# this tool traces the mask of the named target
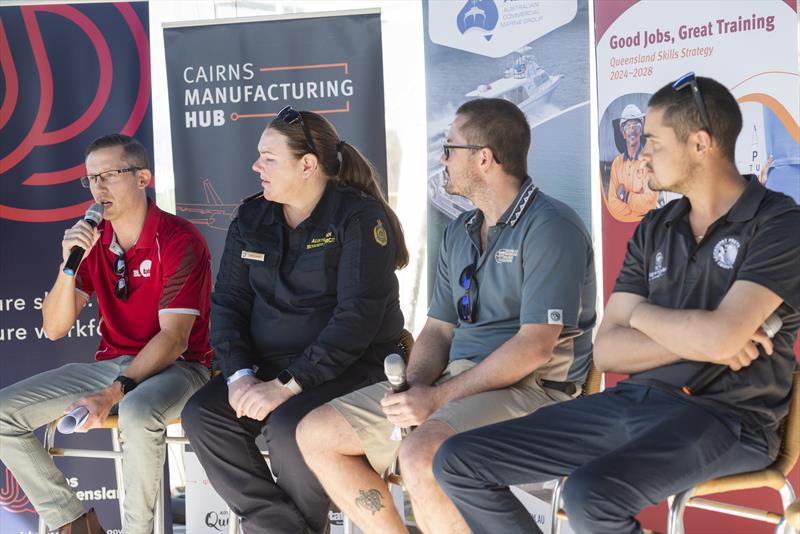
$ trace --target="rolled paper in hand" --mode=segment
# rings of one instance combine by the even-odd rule
[[[89,415],[89,412],[87,408],[83,406],[78,406],[62,418],[57,427],[58,431],[64,434],[69,434],[73,433],[84,424]]]

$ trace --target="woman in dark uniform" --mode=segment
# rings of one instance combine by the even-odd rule
[[[211,336],[221,374],[193,396],[182,413],[183,426],[214,488],[240,518],[245,533],[277,532],[281,533],[322,532],[326,527],[329,500],[300,455],[295,439],[296,424],[312,409],[332,399],[383,379],[382,362],[386,355],[398,351],[404,320],[399,304],[398,283],[394,271],[407,265],[408,255],[399,221],[380,191],[373,166],[354,147],[341,140],[332,124],[319,114],[286,108],[271,122],[260,137],[254,169],[260,176],[263,192],[245,201],[230,226],[212,300]],[[265,438],[272,474],[255,441],[261,435]]]

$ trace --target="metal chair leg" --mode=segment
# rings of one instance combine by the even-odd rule
[[[228,518],[228,534],[239,534],[240,530],[240,524],[241,520],[229,507],[228,509],[229,513]]]
[[[776,528],[775,533],[778,534],[797,534],[797,530],[790,526],[786,518],[787,509],[796,499],[794,491],[788,480],[785,480],[783,485],[779,491],[782,503],[783,513],[784,518]]]
[[[553,489],[551,504],[551,534],[559,534],[560,530],[561,522],[558,517],[558,512],[561,508],[561,500],[563,488],[566,481],[567,477],[563,477],[558,479]]]
[[[668,527],[668,534],[684,534],[684,523],[683,518],[686,505],[690,498],[693,496],[694,488],[690,489],[678,494],[671,498],[669,504]]]

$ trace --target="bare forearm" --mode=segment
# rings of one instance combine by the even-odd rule
[[[75,278],[65,275],[60,268],[56,281],[44,300],[42,307],[43,328],[48,338],[54,340],[65,336],[76,320],[76,311],[80,297],[76,294],[76,287]]]
[[[127,368],[124,374],[138,383],[163,370],[173,363],[186,349],[186,343],[178,337],[162,330],[152,338],[138,354],[131,365]]]
[[[680,357],[639,331],[631,328],[615,325],[602,330],[598,334],[594,344],[594,363],[601,372],[612,372],[629,374],[641,372],[678,361]]]
[[[729,355],[727,345],[724,341],[725,336],[720,325],[713,317],[714,311],[698,310],[678,310],[642,303],[635,308],[630,320],[631,326],[660,345],[669,347],[670,351],[682,358],[698,361],[716,361]],[[730,351],[732,355],[739,348],[731,346]]]
[[[440,391],[440,398],[443,403],[487,391],[504,388],[513,385],[532,373],[536,369],[549,361],[553,350],[539,350],[534,346],[533,351],[530,341],[524,337],[514,336],[502,345],[476,366],[437,387]]]
[[[451,338],[440,332],[423,329],[415,343],[409,362],[407,376],[408,383],[412,385],[431,385],[439,378],[446,367],[449,358],[450,342]]]

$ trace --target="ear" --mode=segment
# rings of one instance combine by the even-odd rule
[[[693,140],[693,145],[698,156],[702,158],[706,156],[714,145],[713,137],[706,131],[701,129],[692,134]]]
[[[318,159],[316,155],[309,153],[305,153],[300,161],[302,170],[303,178],[309,178],[314,175],[318,167],[319,163]]]
[[[139,189],[143,189],[147,187],[150,183],[152,179],[152,174],[149,169],[142,169],[136,172],[137,182],[137,186]]]
[[[481,159],[479,163],[480,167],[484,172],[488,172],[490,168],[495,162],[493,151],[490,148],[486,147],[482,149],[481,148],[480,153]]]

